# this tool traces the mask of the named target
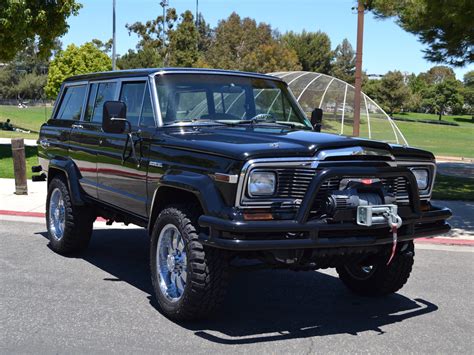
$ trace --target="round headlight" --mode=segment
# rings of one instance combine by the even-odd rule
[[[248,192],[250,196],[269,196],[274,194],[276,185],[276,175],[274,172],[260,171],[254,171],[250,173],[248,185]]]
[[[429,175],[428,170],[424,169],[412,169],[412,173],[413,173],[417,181],[418,189],[421,190],[425,190],[428,188],[429,180]]]

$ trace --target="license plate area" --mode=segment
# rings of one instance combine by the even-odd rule
[[[397,216],[397,206],[392,204],[387,205],[379,205],[357,206],[357,224],[360,225],[369,227],[373,225],[379,225],[388,223],[387,216]]]

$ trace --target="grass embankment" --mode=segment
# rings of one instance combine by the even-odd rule
[[[10,119],[14,127],[20,128],[23,130],[32,131],[29,133],[13,132],[0,130],[0,137],[5,138],[14,138],[37,139],[41,125],[51,116],[52,107],[44,107],[38,106],[25,108],[21,109],[15,106],[0,105],[0,123]]]
[[[10,145],[0,145],[0,178],[14,178],[13,167],[13,161],[11,147]],[[25,146],[26,166],[27,178],[31,180],[31,167],[38,164],[37,147]]]

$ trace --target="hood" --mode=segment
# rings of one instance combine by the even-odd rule
[[[247,160],[252,158],[275,157],[312,157],[319,151],[325,149],[333,149],[356,146],[386,150],[395,155],[400,151],[409,156],[411,148],[398,146],[393,148],[390,144],[382,142],[323,133],[306,130],[282,130],[278,128],[254,127],[214,127],[181,127],[166,128],[159,136],[162,144],[176,148],[203,152],[227,157],[239,160]]]

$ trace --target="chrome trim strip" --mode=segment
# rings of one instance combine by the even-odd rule
[[[386,150],[374,148],[369,148],[358,146],[343,148],[338,149],[324,150],[318,153],[316,157],[317,160],[324,160],[328,158],[334,157],[347,156],[376,156],[387,157],[394,161],[395,157],[391,153]]]

